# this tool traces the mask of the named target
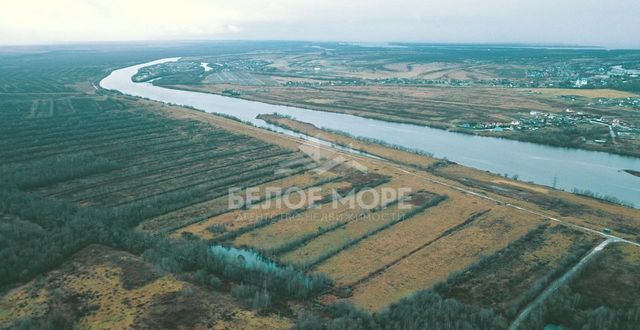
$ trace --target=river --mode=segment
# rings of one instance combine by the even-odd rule
[[[640,159],[601,152],[555,147],[498,138],[469,135],[415,125],[395,123],[343,114],[276,105],[205,93],[171,89],[155,86],[149,83],[135,83],[130,79],[142,67],[178,60],[178,58],[168,58],[115,70],[100,82],[101,87],[126,94],[168,103],[193,107],[208,112],[230,115],[262,127],[267,127],[291,135],[300,135],[269,124],[255,117],[260,114],[280,113],[317,126],[348,132],[353,135],[375,139],[431,153],[440,158],[446,158],[459,164],[499,174],[518,175],[519,180],[529,181],[548,186],[552,186],[569,191],[576,188],[614,197],[640,207],[640,178],[623,171],[625,169],[640,170]]]

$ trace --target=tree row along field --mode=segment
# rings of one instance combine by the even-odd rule
[[[10,83],[0,95],[0,327],[68,327],[97,324],[107,327],[186,327],[209,326],[286,328],[295,323],[301,328],[357,329],[443,327],[506,328],[516,315],[548,286],[602,240],[602,236],[553,222],[539,215],[508,207],[512,201],[599,231],[605,225],[626,238],[635,239],[639,231],[637,211],[566,194],[555,193],[419,155],[399,157],[412,160],[409,167],[393,159],[398,150],[383,150],[390,160],[369,159],[322,147],[305,148],[305,142],[190,109],[163,105],[100,90],[77,89],[106,70],[104,66],[74,71],[65,63],[50,82],[30,70],[35,88],[15,74],[2,77]],[[597,271],[615,263],[615,270],[629,277],[638,264],[637,250],[625,248],[605,249],[603,258],[579,275],[577,285],[552,297],[555,302],[573,298],[576,294],[589,296],[593,304],[575,304],[569,312],[580,311],[576,324],[592,324],[593,317],[606,318],[608,327],[622,326],[633,320],[633,300],[608,299],[637,291],[630,280],[621,280],[611,292],[605,292]],[[374,194],[387,189],[411,188],[406,199],[393,199],[372,207],[333,207],[335,192],[352,192],[367,204]],[[269,187],[317,190],[316,199],[298,205],[299,197],[292,196],[293,207],[276,207],[279,198],[266,194]],[[252,208],[229,209],[228,194],[231,187],[257,188],[257,199]],[[559,316],[539,309],[527,323],[557,322]],[[346,161],[337,166],[331,162],[341,157]],[[455,186],[481,193],[476,196]],[[48,86],[65,85],[61,91]],[[505,200],[498,203],[483,196]]]

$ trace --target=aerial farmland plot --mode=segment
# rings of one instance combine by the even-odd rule
[[[358,280],[353,295],[352,299],[357,305],[361,305],[376,309],[407,296],[407,292],[413,292],[415,288],[434,285],[453,272],[459,271],[479,261],[482,256],[493,253],[504,247],[510,242],[525,234],[536,223],[528,223],[521,220],[511,221],[507,218],[493,215],[489,212],[484,216],[478,217],[474,224],[447,236],[438,239],[424,248],[417,251],[412,251],[402,256],[402,260],[378,274]]]
[[[537,64],[555,66],[577,52],[530,50],[528,63],[518,49],[498,49],[504,64],[475,48],[409,46],[383,48],[334,43],[228,42],[212,44],[194,42],[168,49],[149,45],[108,51],[102,48],[0,56],[0,328],[196,328],[355,329],[436,328],[475,329],[542,328],[548,325],[622,328],[637,321],[639,294],[636,278],[640,257],[640,212],[624,198],[634,193],[611,196],[589,191],[560,189],[562,173],[550,183],[473,167],[397,140],[408,130],[433,129],[475,140],[491,136],[510,143],[535,142],[526,130],[464,132],[463,123],[512,122],[535,111],[553,114],[551,119],[583,111],[618,119],[611,127],[616,142],[596,143],[591,140],[612,137],[609,127],[596,120],[573,127],[567,138],[576,149],[560,149],[568,154],[608,151],[612,157],[634,157],[637,142],[629,137],[638,118],[632,103],[637,91],[609,86],[600,89],[548,88],[559,76],[546,76],[530,86],[526,78]],[[577,68],[583,72],[621,60],[632,62],[636,54],[585,52]],[[617,158],[610,166],[592,165],[604,173],[587,181],[596,189],[610,177],[636,181],[635,167],[614,169]],[[490,150],[482,162],[496,165],[517,151],[506,148]],[[138,67],[114,87],[108,83],[133,65],[172,57],[170,61]],[[380,133],[379,138],[355,134],[340,126],[351,120],[365,120],[352,127]],[[437,135],[408,140],[447,145]],[[540,126],[541,136],[559,127]]]

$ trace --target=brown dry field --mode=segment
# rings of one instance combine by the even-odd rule
[[[331,202],[315,207],[311,208],[300,214],[282,220],[265,227],[255,230],[240,236],[234,241],[234,245],[251,247],[261,250],[271,250],[279,247],[289,242],[329,227],[355,220],[364,211],[357,206],[351,207],[347,204],[340,203],[336,205]],[[360,192],[355,195],[363,195],[365,200],[369,195],[364,192]]]
[[[492,211],[481,217],[462,230],[437,240],[431,244],[406,258],[399,263],[385,270],[380,274],[365,282],[356,286],[353,291],[353,296],[349,298],[354,304],[372,310],[377,310],[389,304],[393,303],[422,288],[428,288],[447,278],[451,273],[464,269],[476,262],[483,256],[487,256],[505,247],[512,241],[517,239],[543,221],[535,217],[513,216]]]
[[[351,185],[341,181],[321,186],[322,191],[309,196],[315,197],[313,201],[313,205],[309,204],[309,200],[305,201],[304,199],[292,198],[291,202],[294,206],[289,206],[284,202],[280,207],[272,202],[271,206],[275,209],[284,209],[288,211],[300,209],[306,210],[300,215],[294,215],[280,221],[264,228],[255,230],[236,239],[236,245],[240,245],[253,246],[262,249],[268,249],[289,239],[295,239],[296,235],[300,235],[309,230],[313,230],[315,226],[321,227],[329,225],[335,222],[348,221],[356,211],[351,210],[345,205],[340,205],[334,208],[332,203],[317,204],[317,202],[332,196],[332,191],[340,189],[350,189]],[[275,240],[275,236],[283,234],[287,236]],[[286,228],[288,230],[281,230],[280,227]]]
[[[320,88],[269,86],[247,86],[223,84],[189,85],[172,86],[176,88],[219,94],[228,89],[234,89],[240,92],[242,98],[269,103],[283,104],[333,112],[340,112],[375,118],[411,122],[424,125],[443,126],[453,126],[457,122],[468,120],[484,121],[495,120],[505,120],[519,113],[527,113],[532,110],[552,112],[561,112],[572,105],[558,99],[532,93],[528,90],[500,88],[389,86],[333,86]],[[387,109],[403,109],[402,113],[395,114]]]
[[[330,63],[330,74],[341,77],[349,77],[369,79],[387,79],[391,78],[410,79],[425,79],[436,80],[440,79],[477,80],[482,80],[497,79],[499,77],[488,70],[486,65],[464,65],[448,63],[428,63],[424,64],[406,63],[401,63],[383,64],[381,69],[368,69],[355,71],[351,68],[335,68],[335,63]]]
[[[580,96],[590,98],[619,98],[634,97],[638,97],[638,95],[634,93],[624,91],[620,91],[611,89],[579,89],[581,90],[573,89],[551,88],[536,88],[531,91],[556,96],[564,95],[565,96]]]
[[[435,173],[451,179],[465,185],[470,189],[481,192],[490,196],[506,202],[536,210],[564,221],[596,230],[601,231],[605,228],[609,228],[617,235],[634,241],[640,231],[640,210],[628,208],[586,197],[533,184],[508,179],[482,171],[457,165],[452,165],[439,169]]]
[[[475,212],[488,209],[487,205],[478,205],[463,199],[458,199],[454,196],[449,196],[449,200],[442,203],[373,236],[346,250],[318,265],[315,270],[329,275],[335,282],[337,286],[347,287],[364,278],[370,274],[430,241],[435,239],[448,229],[465,221]]]
[[[284,254],[280,258],[282,261],[302,266],[316,261],[326,253],[343,246],[352,240],[357,239],[369,232],[396,220],[404,214],[407,210],[400,207],[397,203],[375,213],[368,212],[365,217],[351,221],[343,227],[325,234],[304,245],[299,248]]]
[[[152,266],[136,256],[99,245],[92,245],[79,252],[57,269],[22,286],[9,291],[0,301],[0,328],[20,318],[29,316],[34,317],[45,315],[51,309],[74,314],[78,320],[77,324],[80,328],[95,329],[157,328],[208,328],[213,329],[250,328],[289,329],[293,322],[288,319],[274,315],[260,316],[238,305],[231,296],[200,288],[179,280],[170,275],[162,275],[155,272]]]
[[[300,57],[296,55],[270,54],[261,54],[259,57],[272,63],[267,67],[274,68],[283,73],[295,73],[313,68],[319,69],[315,74],[332,77],[375,79],[387,79],[391,78],[410,79],[465,79],[480,80],[499,79],[500,76],[491,71],[497,66],[488,64],[456,63],[435,62],[427,63],[399,62],[390,62],[386,59],[373,60],[368,58],[366,62],[350,63],[346,64],[341,61],[323,58],[303,56],[304,61],[300,62]],[[363,67],[358,67],[357,64],[367,64]]]
[[[541,186],[537,186],[530,184],[519,182],[514,180],[500,179],[496,179],[491,182],[501,185],[508,185],[524,189],[531,190],[538,193],[546,194],[550,192],[550,190]]]

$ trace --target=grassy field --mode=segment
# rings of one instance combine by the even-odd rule
[[[95,329],[132,328],[212,328],[216,329],[235,328],[260,328],[287,329],[292,325],[291,320],[274,316],[261,316],[244,309],[230,296],[213,291],[207,291],[169,275],[163,275],[153,269],[153,266],[137,256],[98,245],[92,245],[74,255],[58,269],[6,293],[0,300],[0,326],[4,327],[10,324],[10,320],[23,319],[23,324],[28,327],[27,319],[34,319],[50,314],[75,314],[76,326]],[[72,324],[57,323],[63,328]]]

